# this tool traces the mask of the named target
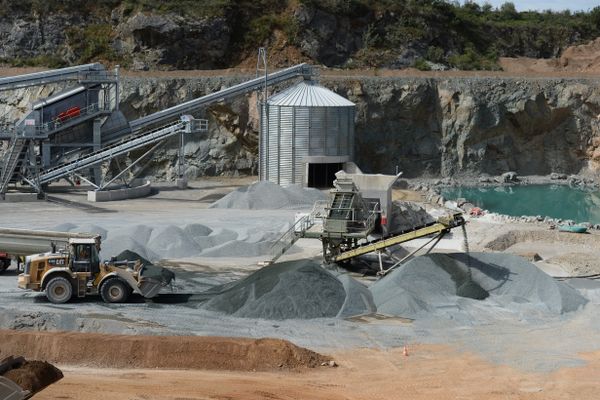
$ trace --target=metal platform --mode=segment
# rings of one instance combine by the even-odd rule
[[[193,133],[190,119],[186,120],[181,120],[153,130],[140,135],[104,148],[100,150],[80,157],[72,161],[51,169],[43,171],[39,176],[40,183],[44,184],[61,178],[83,169],[88,168],[138,148],[161,141],[176,134],[185,133]]]
[[[101,178],[98,165],[115,157],[145,146],[158,143],[175,134],[189,132],[191,128],[190,124],[180,120],[182,115],[200,110],[213,103],[227,100],[233,97],[299,77],[309,79],[314,72],[312,67],[306,64],[300,64],[286,69],[244,82],[129,122],[122,117],[117,118],[119,97],[118,68],[114,72],[106,71],[102,65],[96,63],[0,79],[0,90],[10,90],[53,83],[72,81],[80,85],[58,93],[47,99],[38,101],[28,114],[15,126],[0,127],[0,140],[11,140],[10,149],[2,165],[0,175],[0,197],[8,188],[9,183],[23,180],[40,192],[43,185],[79,172],[85,174],[93,167],[96,172],[89,178],[78,176],[100,189],[104,186],[97,181]],[[37,169],[32,172],[20,168],[22,160],[27,157],[35,161]],[[29,125],[30,137],[25,143],[19,138],[24,124]],[[35,154],[24,155],[23,151],[33,142],[39,149]],[[104,133],[102,122],[108,118],[109,123]],[[76,98],[85,100],[83,105],[74,103]],[[103,98],[98,95],[99,91],[104,91]],[[114,96],[108,92],[114,89]]]

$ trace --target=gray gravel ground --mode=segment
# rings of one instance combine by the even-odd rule
[[[152,300],[134,298],[130,304],[108,305],[100,302],[98,298],[90,298],[63,305],[49,304],[43,294],[22,291],[16,288],[16,273],[12,268],[0,277],[0,328],[6,328],[138,334],[213,335],[249,337],[276,337],[290,340],[299,345],[320,351],[335,348],[349,348],[361,346],[383,348],[414,343],[444,343],[479,354],[491,360],[527,371],[548,371],[564,366],[575,366],[584,363],[577,353],[600,349],[600,324],[597,317],[600,311],[600,283],[581,279],[566,283],[578,289],[589,301],[582,309],[566,313],[534,313],[526,308],[513,310],[489,305],[491,300],[475,301],[470,299],[469,315],[448,311],[449,318],[420,316],[411,322],[399,317],[386,317],[353,319],[333,318],[270,320],[229,316],[202,308],[208,297],[198,294],[209,288],[237,280],[256,270],[261,257],[236,257],[190,257],[162,262],[176,271],[175,293]],[[141,224],[162,228],[172,225],[182,228],[189,224],[198,223],[210,228],[214,234],[225,229],[235,232],[243,241],[263,232],[278,232],[293,220],[295,210],[240,210],[206,209],[207,204],[168,192],[169,196],[100,205],[103,211],[75,209],[47,203],[0,204],[3,226],[21,228],[48,229],[64,223],[97,225],[107,230],[109,238],[112,231]],[[294,255],[306,255],[301,247]],[[457,306],[448,304],[449,309]]]

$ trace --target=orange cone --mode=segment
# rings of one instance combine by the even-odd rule
[[[408,356],[409,355],[407,346],[405,345],[404,344],[403,350],[403,354],[404,356]]]

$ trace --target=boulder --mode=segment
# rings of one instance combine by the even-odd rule
[[[510,171],[502,174],[501,177],[503,183],[508,183],[517,182],[518,180],[518,176],[516,172]]]

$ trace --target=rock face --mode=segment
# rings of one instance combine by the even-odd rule
[[[366,171],[393,173],[396,165],[408,176],[431,175],[452,176],[486,173],[494,176],[510,170],[522,175],[534,174],[596,172],[600,158],[600,125],[597,117],[600,111],[600,98],[598,94],[598,83],[593,80],[571,79],[536,79],[532,80],[479,78],[425,79],[398,78],[394,79],[366,79],[346,88],[345,92],[358,106],[356,134],[357,162]]]
[[[521,175],[555,173],[559,176],[590,173],[595,175],[600,169],[600,82],[590,79],[428,78],[322,78],[320,83],[357,104],[356,123],[356,162],[366,172],[394,173],[397,167],[407,177],[472,175],[485,174],[497,176],[508,171]],[[189,164],[187,176],[253,174],[257,172],[258,116],[255,95],[245,95],[227,103],[215,104],[196,117],[209,118],[210,131],[206,134],[196,134],[186,138],[185,152]],[[150,78],[126,77],[122,81],[121,110],[130,120],[240,82],[251,77],[231,77]],[[13,121],[21,116],[30,101],[52,94],[58,88],[46,87],[0,93],[0,110],[6,121]],[[161,180],[174,180],[179,138],[173,138],[154,154],[152,161],[139,175]],[[143,149],[131,155],[143,154]]]
[[[133,55],[133,69],[146,69],[164,66],[184,69],[193,66],[200,69],[209,69],[221,66],[228,46],[231,33],[231,29],[223,18],[204,19],[191,21],[177,15],[158,15],[138,13],[129,18],[119,18],[120,22],[117,26],[117,38],[114,44],[115,48],[121,53]]]
[[[472,4],[466,6],[443,1],[414,3],[379,1],[285,1],[249,2],[223,1],[138,1],[110,0],[79,2],[72,0],[56,1],[29,0],[25,1],[3,1],[0,10],[0,60],[12,65],[55,66],[105,60],[133,69],[191,69],[224,68],[255,64],[257,47],[268,46],[271,65],[283,66],[289,61],[310,60],[316,64],[331,67],[372,67],[393,68],[416,67],[436,70],[454,67],[464,69],[497,69],[496,56],[550,58],[548,67],[573,70],[587,70],[598,62],[590,54],[598,51],[598,43],[573,48],[561,54],[566,47],[597,38],[600,32],[594,11],[562,15],[506,12]]]

